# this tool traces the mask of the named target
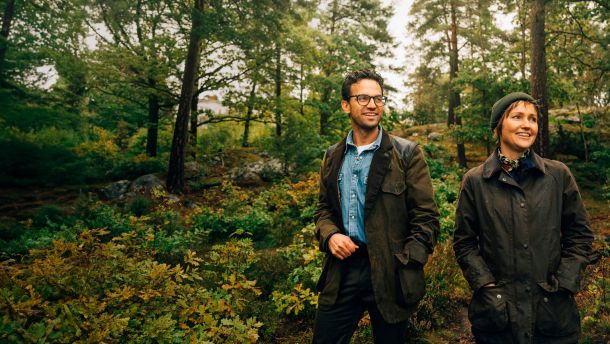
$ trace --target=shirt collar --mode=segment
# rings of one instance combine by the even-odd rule
[[[378,126],[379,129],[377,137],[370,148],[370,150],[375,150],[379,147],[380,147],[382,139],[382,128],[380,124]],[[346,146],[345,151],[346,153],[350,146],[352,147],[356,147],[356,146],[353,141],[353,130],[350,130],[347,136],[346,141]]]

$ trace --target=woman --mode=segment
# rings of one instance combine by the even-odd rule
[[[477,343],[577,343],[580,331],[580,321],[573,295],[578,289],[579,276],[587,261],[593,239],[586,211],[573,176],[562,162],[541,158],[531,149],[538,132],[538,110],[532,97],[524,93],[510,93],[495,103],[492,109],[491,128],[499,143],[498,147],[483,164],[467,172],[463,180],[458,202],[453,246],[462,271],[474,293],[469,308],[469,317]]]

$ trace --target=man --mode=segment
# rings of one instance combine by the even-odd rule
[[[343,82],[341,107],[350,119],[352,129],[344,139],[327,150],[323,159],[320,175],[320,192],[315,221],[320,250],[326,253],[323,270],[317,287],[320,292],[314,330],[314,343],[348,343],[364,311],[368,310],[371,318],[375,343],[405,343],[406,318],[416,309],[424,293],[423,267],[435,244],[439,226],[437,209],[434,201],[430,175],[421,149],[413,142],[387,134],[380,125],[386,98],[383,94],[383,78],[373,71],[363,70],[349,73]]]

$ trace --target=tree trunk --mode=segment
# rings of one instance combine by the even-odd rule
[[[12,22],[14,15],[15,0],[8,0],[5,7],[3,17],[2,26],[0,30],[0,87],[2,87],[2,82],[4,79],[4,74],[3,70],[5,57],[8,46],[8,39]]]
[[[158,124],[160,108],[159,101],[157,95],[152,94],[148,96],[148,120],[147,133],[146,150],[147,156],[151,157],[155,157],[157,154],[158,128]]]
[[[248,101],[246,117],[244,125],[244,130],[242,140],[242,147],[249,147],[249,134],[250,124],[253,112],[254,104],[254,99],[256,90],[257,82],[256,83],[256,76],[253,81],[251,90]]]
[[[197,142],[198,118],[198,92],[195,92],[191,98],[190,124],[189,129],[189,152],[193,160],[196,160]],[[196,78],[193,86],[196,91],[198,88],[198,79]],[[198,67],[195,69],[198,70]]]
[[[275,83],[275,119],[275,123],[276,125],[275,130],[275,134],[277,138],[281,137],[282,129],[282,123],[281,90],[281,47],[278,41],[276,45],[276,66],[274,79]]]
[[[458,42],[456,7],[455,1],[450,1],[451,11],[451,39],[450,44],[451,48],[450,53],[450,86],[449,95],[448,118],[448,125],[450,126],[453,124],[462,125],[461,118],[455,114],[455,110],[460,104],[460,93],[454,89],[454,84],[458,71]],[[462,167],[467,167],[467,163],[465,153],[465,149],[464,145],[458,137],[457,150],[457,154],[458,164]]]
[[[532,95],[537,100],[539,105],[538,136],[534,147],[540,156],[545,157],[549,157],[549,143],[548,120],[548,104],[546,82],[547,82],[546,69],[545,44],[545,0],[533,0],[530,14],[531,20],[530,36],[531,46],[531,70],[530,83]]]
[[[583,143],[585,162],[588,162],[589,160],[588,146],[584,131],[583,124],[583,117],[578,103],[576,103],[576,105],[579,117],[579,128],[581,136]]]
[[[517,6],[519,22],[521,38],[520,65],[521,76],[521,80],[524,81],[527,79],[525,70],[526,66],[526,24],[527,26],[526,19],[526,0],[516,0]]]
[[[319,133],[323,136],[327,135],[327,127],[329,119],[330,119],[331,113],[328,106],[328,102],[330,101],[330,97],[331,91],[330,87],[325,87],[321,98],[322,108],[320,112],[320,128]]]
[[[198,12],[202,12],[204,0],[195,0],[192,18],[192,29],[190,34],[188,50],[186,59],[178,110],[173,138],[167,178],[167,187],[169,192],[176,193],[182,193],[184,186],[184,174],[185,152],[187,137],[187,126],[189,118],[194,82],[196,76],[199,57],[199,50],[201,39],[197,31],[201,26],[201,17]]]
[[[300,73],[299,82],[300,92],[299,96],[300,106],[299,108],[301,116],[304,116],[304,70],[303,63],[301,63],[300,66]]]
[[[331,96],[332,90],[331,86],[326,85],[323,89],[321,100],[322,108],[320,112],[320,123],[319,134],[323,136],[328,135],[327,128],[328,122],[332,114],[330,110],[329,102]],[[339,17],[339,4],[337,0],[334,0],[332,4],[332,11],[331,9],[329,36],[331,36],[335,33],[336,27],[337,22]],[[332,74],[333,68],[330,64],[322,68],[324,79],[329,80]],[[334,55],[332,50],[328,52],[330,56]]]

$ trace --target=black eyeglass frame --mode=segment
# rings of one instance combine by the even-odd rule
[[[362,94],[357,95],[350,96],[347,98],[356,98],[357,103],[362,106],[365,106],[369,104],[371,99],[373,99],[375,105],[378,106],[383,106],[387,100],[387,96],[373,96]]]

